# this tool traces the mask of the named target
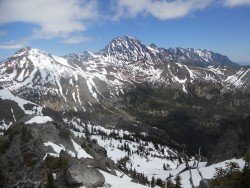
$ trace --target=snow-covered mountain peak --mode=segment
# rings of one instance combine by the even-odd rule
[[[25,47],[15,53],[14,56],[7,59],[5,62],[9,64],[11,62],[12,65],[19,64],[18,66],[21,68],[22,68],[22,64],[25,64],[25,68],[32,67],[38,67],[36,68],[41,69],[46,68],[47,69],[52,66],[57,65],[65,67],[72,68],[72,67],[73,66],[69,65],[68,60],[63,57],[52,55],[51,54],[38,49],[29,47]],[[14,58],[19,61],[13,61],[13,58]]]
[[[126,36],[122,37],[118,37],[112,40],[110,44],[107,45],[104,49],[99,52],[100,55],[107,58],[112,59],[113,62],[130,62],[146,61],[152,64],[165,63],[170,61],[173,62],[183,63],[189,65],[193,65],[197,66],[204,67],[211,65],[221,65],[236,66],[238,65],[229,60],[229,58],[223,55],[205,49],[183,48],[177,47],[179,48],[158,48],[155,44],[145,45],[139,40],[133,37]]]
[[[111,43],[107,45],[104,49],[100,51],[100,55],[101,54],[106,57],[114,57],[120,60],[131,61],[138,61],[144,58],[145,57],[147,52],[149,52],[148,48],[140,41],[133,37],[126,36],[122,38],[119,37],[112,40]]]
[[[127,43],[125,42],[130,43],[141,43],[139,40],[134,37],[128,36],[125,36],[121,37],[117,37],[112,40],[110,44],[113,44],[121,42],[122,43]]]
[[[34,55],[36,56],[40,54],[45,54],[47,53],[43,51],[35,48],[29,47],[25,47],[21,49],[14,54],[14,57],[17,57],[30,55]]]

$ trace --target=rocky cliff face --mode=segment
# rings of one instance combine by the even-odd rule
[[[90,144],[90,140],[80,139],[73,134],[67,126],[53,122],[25,124],[20,122],[11,127],[0,140],[1,154],[1,176],[2,178],[0,184],[4,187],[10,187],[15,184],[18,187],[39,187],[47,184],[51,184],[50,176],[52,176],[54,182],[60,187],[71,187],[76,186],[95,187],[99,187],[103,186],[105,182],[105,177],[96,169],[100,169],[114,175],[118,169],[114,162],[101,152],[99,152],[97,144],[92,144],[87,153],[81,146],[84,141]]]

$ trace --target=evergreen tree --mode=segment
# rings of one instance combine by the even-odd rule
[[[176,184],[175,184],[174,188],[181,188],[182,186],[181,182],[181,178],[178,174],[175,179]]]
[[[155,187],[155,180],[154,175],[151,180],[151,187]]]
[[[250,166],[250,151],[248,152],[244,155],[245,165],[246,166],[249,168]]]
[[[90,141],[90,134],[87,124],[85,126],[85,132],[86,140],[89,141]]]
[[[137,174],[135,168],[132,173],[132,177],[136,178]]]
[[[53,175],[51,170],[50,169],[47,175],[47,181],[46,188],[57,188],[57,187],[54,180]]]
[[[163,181],[162,180],[158,178],[156,181],[156,185],[160,187],[164,186],[163,185]]]
[[[217,168],[214,177],[211,182],[212,186],[217,187],[226,187],[239,188],[249,188],[250,186],[250,174],[249,161],[248,163],[246,158],[245,157],[246,162],[244,168],[241,170],[238,164],[232,162],[227,164],[225,169],[221,168]]]
[[[166,172],[167,168],[165,162],[163,165],[163,170],[165,170]]]
[[[168,181],[167,179],[166,187],[169,188],[174,188],[175,185],[173,183],[171,179],[169,179]]]
[[[161,151],[163,155],[165,154],[164,149],[163,147],[161,150]]]
[[[178,157],[178,160],[180,164],[182,164],[182,160],[181,157]]]
[[[247,167],[248,166],[244,166],[244,167],[241,174],[239,180],[240,178],[239,183],[239,187],[242,188],[249,188],[250,186],[250,170],[249,166]]]
[[[155,149],[158,150],[159,148],[158,144],[154,144]]]
[[[168,170],[170,170],[170,165],[168,163],[166,166],[167,171]]]
[[[173,161],[173,158],[171,154],[170,156],[170,160]]]

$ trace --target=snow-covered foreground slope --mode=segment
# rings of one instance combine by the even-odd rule
[[[91,134],[91,139],[96,140],[98,144],[107,150],[107,154],[113,161],[117,162],[121,159],[125,158],[126,156],[130,157],[126,164],[127,169],[134,169],[138,172],[146,174],[150,178],[155,175],[159,175],[164,173],[163,167],[164,163],[169,169],[173,169],[177,167],[178,161],[176,158],[177,152],[173,150],[166,146],[159,145],[155,146],[152,142],[148,142],[140,139],[136,139],[133,134],[127,131],[111,129],[111,130],[98,126],[93,126],[88,123],[89,131],[94,130]],[[85,137],[85,134],[72,131],[76,136],[81,137]],[[103,135],[105,132],[106,136]],[[172,160],[169,159],[172,157]]]
[[[134,188],[140,188],[147,187],[137,183],[133,183],[131,178],[122,172],[121,172],[117,170],[115,171],[117,175],[117,176],[114,175],[109,173],[102,170],[98,170],[104,175],[105,179],[105,183],[102,187],[125,188],[129,187]],[[73,157],[77,157],[78,159],[85,158],[93,158],[93,157],[86,153],[87,152],[83,149],[72,139],[72,142],[75,148],[74,151],[72,151],[68,149],[66,149],[66,147],[62,145],[58,145],[54,143],[51,142],[47,142],[43,144],[47,147],[52,147],[54,151],[53,153],[47,153],[44,157],[44,161],[48,155],[56,157],[59,157],[59,155],[62,150],[66,152],[72,156]]]
[[[116,162],[117,162],[127,156],[129,159],[126,164],[126,167],[133,170],[134,168],[137,172],[146,174],[150,180],[152,176],[157,176],[164,173],[163,166],[164,164],[169,166],[169,168],[176,168],[178,163],[176,159],[172,161],[166,158],[171,156],[167,153],[169,152],[174,155],[178,155],[167,147],[159,146],[160,149],[158,151],[152,143],[147,143],[141,140],[138,142],[125,140],[121,139],[122,140],[108,139],[102,139],[101,136],[93,135],[92,138],[97,140],[98,144],[106,149],[109,157]],[[131,151],[128,156],[127,151],[119,149],[124,146],[124,144],[128,145]],[[160,151],[163,150],[164,154]]]
[[[220,167],[225,168],[227,163],[232,162],[237,162],[242,169],[245,163],[242,159],[234,159],[225,161],[207,166],[206,167],[207,162],[199,162],[193,158],[189,158],[188,166],[191,170],[189,172],[183,158],[182,161],[184,163],[180,164],[177,158],[177,152],[168,148],[167,146],[158,145],[157,150],[151,142],[147,142],[140,140],[133,139],[133,135],[127,131],[117,130],[110,130],[97,126],[93,126],[88,123],[89,130],[91,134],[91,139],[96,140],[99,145],[103,147],[107,150],[107,154],[112,160],[118,164],[121,159],[127,158],[126,162],[126,168],[129,170],[134,170],[139,173],[143,173],[150,181],[153,177],[156,179],[161,179],[164,181],[170,178],[175,182],[174,180],[177,175],[180,175],[182,184],[184,188],[191,188],[193,183],[194,186],[199,186],[201,179],[212,179],[215,173],[216,168]],[[85,134],[73,131],[76,137],[85,138]],[[122,149],[120,148],[126,144],[130,151]],[[131,140],[124,139],[124,134],[126,135],[131,137]],[[111,179],[112,175],[108,174],[104,174]],[[163,167],[164,163],[167,168],[165,170]],[[114,186],[117,182],[115,177],[115,181]],[[106,136],[103,136],[103,133],[106,133]],[[139,150],[141,146],[143,149]],[[131,185],[131,187],[137,187],[132,185]],[[111,135],[117,135],[114,137]],[[199,165],[197,168],[197,163]],[[192,183],[189,181],[192,180]]]
[[[46,147],[47,152],[43,158],[44,162],[48,156],[50,156],[58,158],[60,157],[60,153],[63,151],[65,152],[73,158],[78,158],[76,159],[84,160],[89,159],[87,160],[95,159],[91,155],[87,153],[85,149],[83,149],[78,143],[80,142],[77,143],[75,138],[70,138],[71,142],[64,145],[59,143],[58,141],[47,141],[42,144]],[[139,188],[148,187],[134,182],[132,182],[132,178],[127,175],[123,172],[119,170],[114,171],[116,175],[107,172],[100,169],[98,169],[101,174],[103,174],[105,181],[104,185],[102,187],[106,188],[108,187],[119,188],[117,187],[125,188],[129,187],[134,188]],[[74,135],[81,138],[85,138],[85,134],[83,133],[76,132],[72,131]],[[119,131],[121,136],[124,132],[120,131]],[[55,178],[57,175],[55,172],[54,174]],[[49,139],[53,140],[52,138]],[[109,167],[108,170],[110,170]]]

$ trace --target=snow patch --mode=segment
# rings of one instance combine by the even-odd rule
[[[31,120],[26,121],[26,124],[30,124],[34,123],[43,124],[44,123],[53,121],[53,119],[48,116],[36,116],[30,119]]]
[[[71,138],[71,142],[72,142],[75,149],[77,158],[80,158],[78,159],[83,158],[94,158],[88,154],[87,153],[85,150],[72,139]]]

